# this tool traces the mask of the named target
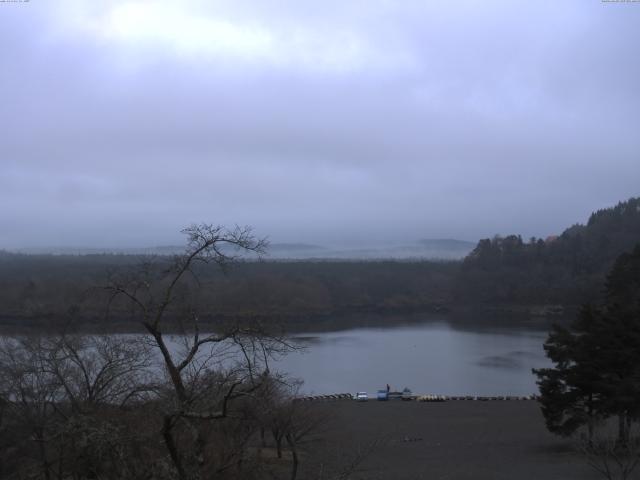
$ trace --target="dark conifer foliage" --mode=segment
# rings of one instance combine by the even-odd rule
[[[570,328],[554,327],[544,346],[548,356],[555,364],[554,368],[534,370],[540,389],[540,401],[549,431],[563,435],[571,434],[583,425],[588,424],[590,434],[595,420],[616,416],[619,420],[619,441],[624,443],[628,440],[630,423],[640,418],[640,244],[630,253],[622,254],[616,261],[607,278],[603,304],[598,309],[586,304]]]
[[[577,224],[565,230],[560,236],[543,239],[532,238],[525,242],[520,236],[513,235],[481,240],[473,251],[465,259],[456,283],[456,297],[459,301],[470,302],[543,303],[581,304],[585,302],[599,287],[607,271],[611,268],[614,261],[622,252],[629,251],[640,241],[640,198],[632,198],[614,207],[597,211],[591,215],[586,225]]]
[[[588,425],[590,434],[598,416],[602,415],[601,394],[598,390],[600,382],[600,371],[596,353],[599,349],[597,342],[597,332],[601,318],[599,312],[587,304],[582,310],[569,329],[555,325],[544,345],[545,351],[556,367],[535,370],[540,390],[539,400],[547,427],[552,432],[563,436],[570,435],[583,425]]]

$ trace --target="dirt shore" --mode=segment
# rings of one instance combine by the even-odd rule
[[[377,445],[361,464],[356,478],[402,480],[434,479],[451,480],[466,479],[483,480],[541,480],[596,479],[600,478],[575,451],[573,441],[559,438],[547,432],[538,404],[534,401],[450,401],[439,403],[426,403],[393,401],[387,402],[372,401],[360,403],[353,401],[338,401],[316,405],[312,408],[326,409],[330,416],[321,440],[308,445],[308,478],[317,478],[318,469],[323,467],[313,463],[312,458],[334,458],[336,463],[348,463],[360,447],[364,447],[375,440]]]

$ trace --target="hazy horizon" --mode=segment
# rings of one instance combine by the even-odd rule
[[[545,237],[587,220],[590,213],[640,194],[640,136],[636,134],[640,108],[639,3],[588,1],[441,2],[329,1],[318,3],[262,1],[83,1],[33,2],[0,2],[0,92],[2,132],[0,148],[0,249],[60,247],[132,248],[184,244],[180,230],[192,223],[253,225],[256,235],[275,242],[352,246],[403,244],[425,238],[450,238],[473,241],[499,234]]]

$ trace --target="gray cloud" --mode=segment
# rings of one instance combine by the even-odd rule
[[[449,2],[306,2],[70,2],[0,4],[0,97],[3,132],[0,147],[0,247],[55,245],[148,245],[178,241],[180,227],[194,221],[251,224],[274,240],[370,243],[426,237],[456,237],[471,239],[508,232],[545,236],[586,217],[590,211],[639,193],[640,167],[638,126],[640,70],[637,54],[640,5],[591,2],[474,2]]]

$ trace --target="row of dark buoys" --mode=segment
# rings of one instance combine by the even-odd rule
[[[530,395],[526,396],[450,396],[446,399],[453,400],[460,400],[483,401],[505,401],[510,400],[514,401],[531,400],[535,399],[535,395]]]
[[[322,395],[310,396],[306,396],[297,398],[297,400],[302,401],[328,401],[345,400],[349,400],[353,399],[353,395],[350,393],[341,393],[339,394]]]
[[[441,402],[449,400],[456,401],[466,400],[469,401],[505,401],[509,400],[513,401],[532,400],[536,399],[534,395],[522,396],[455,396],[433,395],[419,395],[414,397],[417,402]],[[322,395],[298,397],[296,400],[303,401],[324,401],[347,400],[351,400],[355,397],[350,393],[342,393],[338,394]]]
[[[428,402],[439,401],[444,401],[448,400],[457,401],[463,400],[470,401],[511,401],[534,400],[535,396],[534,395],[522,396],[453,396],[431,395],[424,395],[416,397],[418,401]]]
[[[416,397],[417,402],[442,402],[447,400],[447,396],[437,395],[421,395]]]

